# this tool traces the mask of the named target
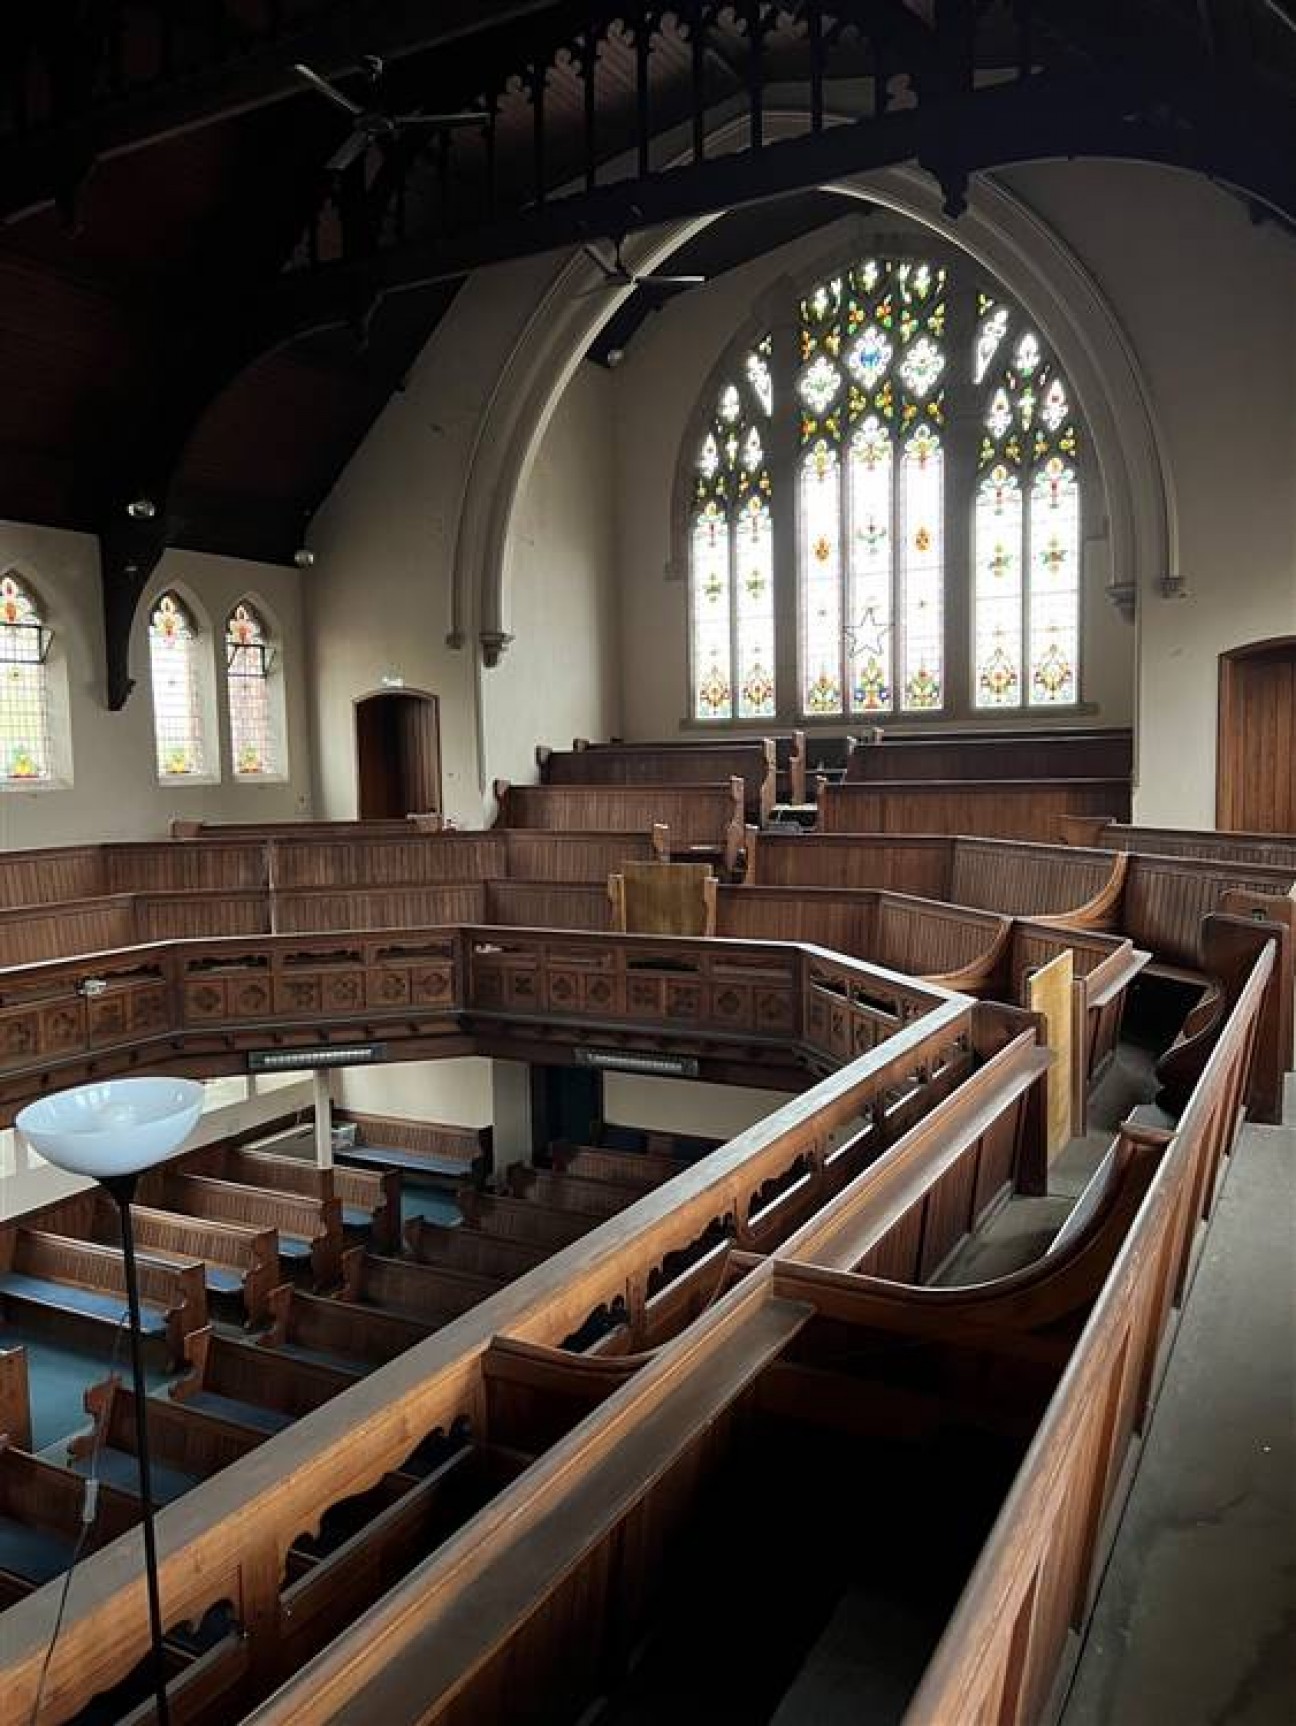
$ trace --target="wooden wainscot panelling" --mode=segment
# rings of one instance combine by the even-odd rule
[[[12,852],[0,855],[0,909],[6,910],[99,897],[112,892],[101,847],[90,845]]]

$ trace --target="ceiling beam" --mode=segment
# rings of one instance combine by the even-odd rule
[[[422,0],[373,0],[362,8],[330,6],[319,21],[281,30],[249,51],[202,70],[182,72],[70,114],[32,135],[0,138],[0,222],[16,220],[64,199],[70,177],[84,176],[95,163],[302,93],[303,86],[290,69],[293,61],[306,60],[327,77],[353,68],[360,53],[374,53],[391,61],[502,26],[509,26],[552,9],[555,0]]]
[[[1105,71],[1036,76],[977,89],[766,145],[758,152],[737,152],[545,201],[545,205],[461,235],[417,238],[352,263],[333,263],[280,278],[253,319],[259,326],[251,344],[264,352],[309,331],[352,323],[386,295],[463,276],[478,268],[810,189],[867,170],[913,160],[930,169],[956,203],[959,175],[1020,161],[1081,156],[1142,160],[1198,170],[1244,191],[1277,214],[1296,222],[1296,118],[1253,103],[1245,115],[1221,111],[1207,90],[1162,85],[1150,89],[1144,71]]]

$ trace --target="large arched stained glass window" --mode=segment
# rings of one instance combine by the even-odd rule
[[[241,600],[226,621],[226,650],[227,686],[233,768],[236,777],[259,778],[278,775],[282,771],[270,684],[273,654],[263,621],[253,606]]]
[[[176,593],[166,592],[156,602],[150,619],[149,644],[158,778],[164,781],[206,776],[207,754],[204,732],[201,672],[197,649],[197,633],[189,611]]]
[[[768,337],[745,356],[740,375],[724,384],[696,454],[695,481],[690,531],[693,716],[701,720],[767,718],[775,715],[772,485],[767,444],[773,405]]]
[[[690,546],[693,718],[703,720],[851,718],[1065,707],[1079,703],[1081,500],[1078,466],[1081,432],[1068,381],[1026,314],[969,262],[872,255],[844,268],[798,297],[787,321],[730,367],[695,451]],[[796,652],[777,653],[777,629],[796,631]],[[774,666],[787,666],[788,685],[776,684]]]
[[[0,576],[0,781],[17,784],[38,784],[53,777],[49,687],[46,654],[48,636],[34,594],[12,571]]]

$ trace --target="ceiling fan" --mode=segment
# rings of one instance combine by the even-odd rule
[[[667,293],[683,291],[707,283],[708,277],[699,274],[663,275],[637,273],[630,268],[623,258],[624,239],[617,239],[613,246],[613,255],[611,263],[590,244],[583,245],[581,249],[602,273],[603,280],[596,288],[585,290],[585,294],[598,293],[611,286],[655,289]]]
[[[374,144],[395,139],[404,131],[411,128],[443,129],[485,125],[490,115],[480,110],[433,114],[426,113],[388,114],[353,100],[329,80],[304,63],[294,63],[292,70],[310,87],[352,118],[353,130],[326,163],[326,171],[333,174],[343,173]],[[361,56],[359,68],[366,76],[375,92],[383,74],[383,61],[376,55]]]

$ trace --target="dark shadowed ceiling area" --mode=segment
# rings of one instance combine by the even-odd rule
[[[111,702],[125,699],[125,632],[148,573],[167,544],[289,561],[315,511],[473,268],[705,213],[731,212],[675,257],[671,268],[714,276],[834,218],[840,207],[816,189],[846,173],[908,160],[929,171],[954,215],[976,170],[1043,156],[1091,155],[1167,162],[1209,172],[1266,219],[1296,219],[1296,26],[1287,0],[735,0],[677,0],[665,6],[621,0],[13,0],[0,11],[0,516],[97,533],[102,549]],[[340,160],[354,118],[301,80],[298,61],[330,79],[373,120],[367,142]],[[641,291],[619,310],[591,357],[625,346],[658,300]],[[447,130],[428,116],[468,109],[481,118]],[[380,117],[413,112],[421,123],[393,129]],[[364,55],[383,57],[381,77],[363,70]]]

